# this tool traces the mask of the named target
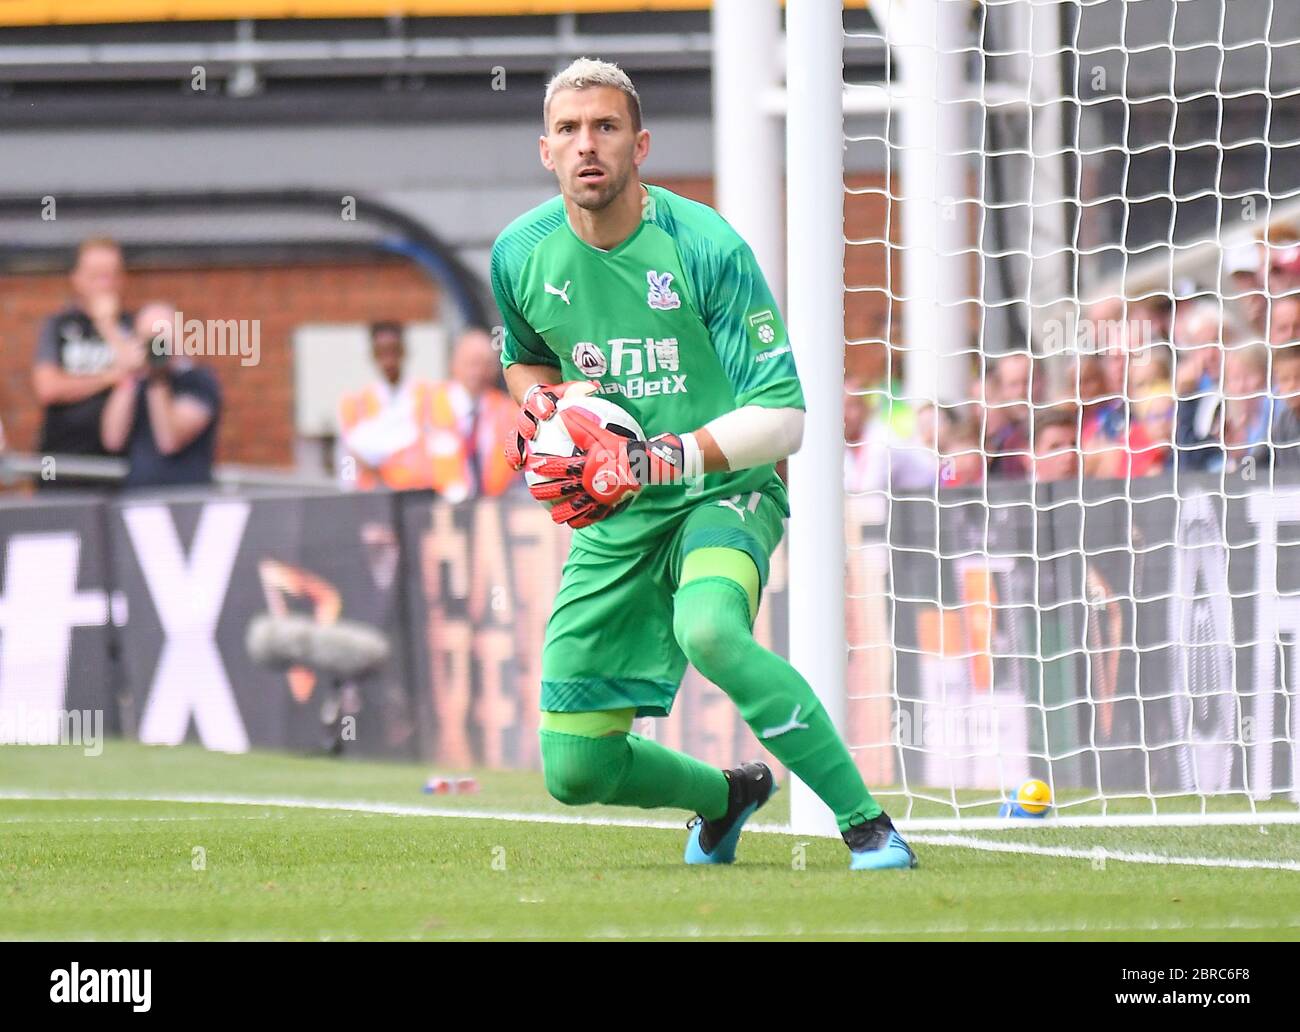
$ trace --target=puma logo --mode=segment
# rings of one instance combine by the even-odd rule
[[[562,288],[556,288],[548,282],[544,282],[545,292],[559,297],[563,299],[566,305],[570,305],[570,300],[567,292],[572,280],[567,280]]]
[[[744,522],[746,515],[746,511],[730,500],[725,499],[718,502],[719,506],[732,508]]]
[[[776,737],[793,730],[802,729],[808,729],[809,725],[798,721],[801,706],[796,705],[789,721],[784,724],[762,730],[759,737],[764,740]]]

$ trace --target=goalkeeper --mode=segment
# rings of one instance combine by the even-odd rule
[[[540,741],[547,789],[564,804],[604,804],[695,810],[685,851],[688,864],[730,863],[744,823],[777,789],[772,773],[762,762],[722,771],[630,732],[635,716],[667,716],[689,661],[728,695],[761,742],[834,811],[854,869],[915,867],[916,858],[868,790],[813,689],[788,662],[757,644],[751,632],[771,554],[782,536],[789,501],[773,465],[800,447],[804,401],[782,319],[749,247],[715,211],[638,178],[650,146],[635,88],[619,67],[581,58],[551,80],[546,91],[540,161],[557,176],[561,195],[516,218],[496,240],[491,257],[491,283],[506,326],[502,359],[510,393],[521,406],[518,431],[506,447],[513,464],[554,478],[533,488],[575,532],[546,634],[543,656]],[[556,410],[569,390],[598,391],[632,413],[651,439],[635,442],[603,429],[579,410]],[[539,423],[561,417],[581,454],[547,460],[529,453]]]

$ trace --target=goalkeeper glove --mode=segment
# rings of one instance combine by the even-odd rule
[[[553,478],[529,487],[530,493],[541,502],[554,502],[550,511],[553,521],[577,529],[588,525],[606,517],[613,511],[611,506],[600,505],[586,493],[580,474],[571,472],[575,465],[580,471],[580,460],[535,456],[529,463],[529,471]]]
[[[658,435],[648,441],[634,440],[605,429],[580,409],[565,410],[561,416],[576,446],[584,453],[568,460],[559,489],[561,493],[577,493],[572,483],[580,481],[584,494],[574,501],[590,507],[603,507],[610,510],[596,516],[592,521],[604,518],[629,494],[640,490],[642,486],[682,483],[686,474],[686,445],[680,436],[668,433]]]
[[[640,490],[642,486],[681,483],[686,476],[688,454],[694,442],[690,434],[683,438],[671,433],[660,434],[648,441],[634,440],[604,428],[582,409],[568,409],[559,414],[579,452],[571,457],[533,455],[524,460],[531,472],[549,479],[529,488],[532,495],[540,501],[555,502],[551,510],[552,520],[577,529],[607,518],[629,494]],[[700,462],[696,448],[696,465]]]
[[[516,426],[509,435],[505,447],[505,455],[512,468],[517,471],[522,470],[527,463],[530,453],[529,444],[536,435],[538,426],[555,415],[559,401],[573,388],[584,394],[594,393],[600,386],[596,381],[582,380],[550,385],[536,384],[526,392],[516,420]]]

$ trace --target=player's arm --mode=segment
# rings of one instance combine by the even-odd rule
[[[561,376],[559,366],[536,364],[516,363],[505,367],[504,375],[508,391],[515,403],[523,407],[529,393],[534,387],[557,384]]]
[[[501,361],[508,391],[515,402],[523,407],[536,387],[558,384],[560,378],[560,361],[526,316],[518,294],[517,284],[520,273],[521,252],[504,233],[494,244],[490,261],[490,278],[494,299],[502,317],[501,336]]]
[[[716,353],[732,387],[738,407],[687,433],[665,433],[645,442],[628,441],[601,429],[578,412],[563,413],[570,435],[585,454],[581,474],[587,496],[602,505],[612,507],[629,492],[650,484],[660,485],[689,481],[703,473],[740,470],[775,463],[797,451],[802,441],[804,401],[783,321],[751,250],[733,234],[719,243],[726,249],[721,256],[699,264],[710,269],[709,282],[698,284],[702,315]]]
[[[720,416],[696,430],[684,434],[662,433],[645,442],[631,441],[603,430],[580,412],[566,412],[564,416],[570,435],[585,454],[572,462],[573,469],[565,472],[582,479],[588,495],[602,504],[613,505],[627,492],[649,484],[662,485],[690,481],[705,473],[741,470],[778,462],[797,451],[802,441],[804,414],[802,408],[747,405]],[[602,481],[611,486],[603,490]]]
[[[792,407],[770,408],[759,405],[746,405],[716,418],[697,430],[683,436],[683,440],[691,438],[700,452],[700,472],[735,471],[776,463],[795,453],[801,445],[804,426],[804,410]]]
[[[735,471],[779,462],[798,450],[803,440],[804,402],[783,319],[751,249],[734,236],[708,285],[702,284],[700,308],[716,353],[737,398],[737,407],[689,434],[700,446],[704,472]]]
[[[592,381],[558,382],[561,374],[558,367],[544,365],[515,364],[505,367],[505,377],[510,395],[520,406],[513,432],[506,444],[505,454],[513,469],[520,470],[527,464],[530,442],[535,438],[540,423],[552,418],[557,412],[560,400],[569,392],[594,393],[599,385]]]

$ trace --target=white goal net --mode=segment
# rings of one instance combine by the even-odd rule
[[[1285,0],[874,0],[845,14],[845,480],[848,571],[846,731],[862,771],[894,815],[913,818],[989,816],[1026,779],[1046,781],[1061,816],[1294,814],[1300,795],[1300,720],[1295,645],[1300,633],[1300,56],[1300,4]]]

